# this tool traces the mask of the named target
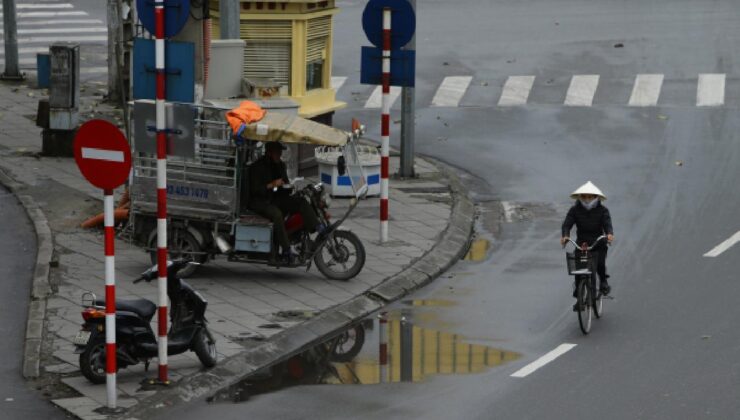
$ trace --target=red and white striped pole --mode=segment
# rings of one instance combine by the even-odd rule
[[[383,312],[378,315],[379,321],[379,326],[378,330],[379,336],[379,383],[388,383],[388,347],[387,318],[386,313]]]
[[[167,339],[168,323],[167,310],[168,306],[167,295],[167,219],[166,198],[167,178],[166,174],[167,138],[165,119],[165,85],[166,81],[165,60],[165,15],[164,0],[155,0],[155,34],[156,102],[157,174],[157,229],[158,283],[159,304],[158,315],[158,338],[159,381],[164,384],[168,383]]]
[[[388,239],[389,191],[389,159],[390,125],[390,109],[391,105],[390,98],[391,46],[391,8],[383,8],[383,39],[382,62],[382,105],[381,128],[381,187],[380,210],[380,241],[385,243]]]
[[[114,242],[114,198],[112,190],[106,189],[104,192],[104,242],[105,264],[105,298],[106,304],[105,313],[106,343],[106,384],[108,408],[115,409],[117,404],[116,379],[116,340],[115,275]]]

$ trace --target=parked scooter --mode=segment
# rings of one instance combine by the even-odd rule
[[[168,335],[168,355],[174,355],[193,350],[201,362],[207,368],[215,366],[217,361],[215,340],[206,326],[205,311],[208,304],[204,297],[176,275],[182,269],[190,263],[185,260],[168,262],[167,292],[171,306],[170,316],[171,326]],[[150,323],[158,307],[148,299],[134,299],[132,300],[116,300],[116,328],[117,368],[123,368],[143,362],[148,370],[150,359],[158,357],[158,343]],[[73,342],[77,347],[75,353],[80,354],[79,363],[82,374],[92,383],[101,384],[106,382],[105,315],[105,301],[97,299],[93,293],[87,292],[82,296],[82,316],[85,322]],[[148,281],[158,278],[157,266],[152,266],[133,282]]]

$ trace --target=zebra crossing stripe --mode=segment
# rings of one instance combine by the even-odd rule
[[[638,74],[636,77],[635,82],[629,102],[629,106],[644,107],[657,105],[661,90],[664,77],[664,74]]]
[[[507,80],[503,88],[503,91],[498,103],[499,106],[517,106],[526,104],[536,76],[510,76]]]
[[[18,38],[18,43],[40,43],[63,42],[104,42],[108,40],[108,36],[55,36],[53,37],[36,37]]]
[[[67,33],[71,32],[78,33],[108,33],[108,27],[67,28],[61,27],[57,27],[55,28],[47,28],[25,29],[18,29],[17,32],[19,34],[42,34],[63,33]]]
[[[341,88],[346,81],[348,77],[331,77],[331,88],[337,91]]]
[[[565,99],[564,105],[569,106],[583,106],[587,107],[592,106],[593,100],[599,81],[599,75],[574,75],[571,80]]]
[[[18,27],[21,28],[28,26],[39,26],[62,25],[76,25],[80,24],[101,25],[104,23],[100,20],[96,19],[60,19],[56,20],[35,20],[31,21],[25,20],[18,22]],[[0,22],[0,29],[2,26],[2,22]],[[72,27],[67,29],[73,29]]]
[[[374,90],[370,97],[365,104],[364,108],[373,109],[378,109],[381,107],[382,93],[382,87],[378,85]],[[399,96],[401,92],[401,87],[395,86],[391,86],[389,101],[390,101],[390,106],[391,108]]]
[[[36,4],[22,3],[16,5],[16,9],[20,10],[23,9],[69,9],[73,8],[73,5],[69,3],[46,3]],[[0,4],[0,10],[3,10],[2,6]]]
[[[450,76],[445,78],[435,94],[431,106],[434,107],[457,107],[465,93],[472,80],[472,76]]]
[[[17,18],[47,18],[61,16],[88,16],[88,13],[81,11],[61,11],[57,12],[17,12]],[[0,13],[0,18],[2,18],[4,14]]]
[[[49,52],[49,48],[47,47],[30,47],[28,48],[19,48],[18,51],[19,54],[33,54],[45,52]],[[4,56],[5,53],[3,49],[0,49],[0,57]]]
[[[700,74],[698,79],[697,94],[697,106],[703,107],[706,106],[720,106],[724,104],[725,96],[725,84],[726,74]]]

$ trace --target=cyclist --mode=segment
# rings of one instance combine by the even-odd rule
[[[571,229],[575,223],[577,230],[577,243],[581,244],[585,242],[591,245],[599,236],[607,235],[607,240],[610,244],[614,238],[611,216],[609,210],[601,203],[607,199],[598,187],[589,181],[571,194],[571,198],[576,200],[575,204],[570,208],[562,225],[561,245],[565,245],[569,238]],[[606,267],[607,245],[602,242],[592,250],[597,262],[597,273],[601,281],[601,291],[605,296],[612,290],[607,280],[609,277],[606,273]]]

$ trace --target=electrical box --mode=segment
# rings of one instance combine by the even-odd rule
[[[79,95],[80,91],[79,66],[80,60],[78,44],[58,43],[50,46],[50,53],[51,69],[50,73],[49,120],[49,128],[61,130],[74,130],[78,123]]]

